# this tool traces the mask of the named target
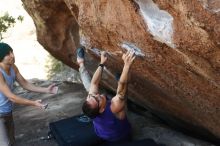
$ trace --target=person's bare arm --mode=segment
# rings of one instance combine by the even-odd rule
[[[15,103],[24,105],[35,106],[40,108],[44,108],[44,106],[45,105],[41,104],[41,100],[36,100],[34,101],[23,98],[16,95],[12,93],[5,81],[4,77],[3,76],[1,72],[0,74],[0,92],[1,92],[10,100]]]
[[[16,76],[16,80],[24,89],[35,92],[44,93],[49,93],[53,94],[57,91],[54,90],[57,90],[57,86],[56,88],[55,84],[51,84],[51,85],[45,88],[44,87],[40,87],[36,86],[33,84],[27,81],[20,73],[17,67],[14,65],[13,67],[15,71]]]
[[[125,55],[124,53],[122,58],[124,62],[124,65],[122,73],[118,83],[118,86],[116,96],[112,98],[111,105],[111,109],[114,114],[120,119],[123,119],[125,116],[125,107],[126,99],[125,95],[127,88],[128,76],[130,68],[135,58],[134,54],[133,50],[132,52],[127,52]]]
[[[91,81],[91,85],[89,90],[89,94],[97,94],[99,89],[99,85],[101,78],[103,70],[103,67],[102,66],[98,66],[98,67],[93,76]],[[104,65],[104,64],[107,60],[107,56],[106,52],[102,52],[101,55],[101,59],[100,64]]]

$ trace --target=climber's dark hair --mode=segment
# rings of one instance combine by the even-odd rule
[[[83,104],[82,109],[84,114],[91,118],[95,118],[99,113],[99,106],[92,107],[92,105],[87,101],[86,100]]]

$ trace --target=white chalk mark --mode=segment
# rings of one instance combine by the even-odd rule
[[[140,50],[137,46],[134,46],[136,45],[128,42],[123,42],[120,46],[128,51],[132,51],[130,50],[134,51],[136,56],[140,56],[144,57],[145,55],[141,52],[141,48]]]
[[[140,12],[143,17],[145,22],[148,27],[149,31],[154,37],[157,40],[161,42],[165,43],[169,46],[173,48],[175,48],[175,43],[174,45],[172,41],[173,33],[173,17],[167,12],[163,10],[160,10],[156,4],[151,0],[135,0],[138,4],[140,8]]]
[[[101,56],[101,51],[103,51],[97,48],[91,48],[90,50],[95,54],[98,56]]]

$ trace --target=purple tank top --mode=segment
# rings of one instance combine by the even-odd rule
[[[107,101],[107,104],[105,109],[104,112],[99,115],[95,118],[93,119],[93,123],[95,131],[97,135],[98,136],[103,139],[109,141],[117,141],[122,139],[130,135],[131,131],[131,126],[127,119],[127,117],[124,118],[126,119],[120,120],[112,113],[112,112],[110,108],[111,101]]]

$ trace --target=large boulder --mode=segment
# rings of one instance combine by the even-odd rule
[[[166,1],[162,0],[103,0],[55,0],[51,1],[45,0],[22,0],[25,8],[32,18],[36,27],[38,41],[55,57],[71,67],[77,69],[76,63],[71,61],[71,56],[75,56],[75,49],[81,44],[87,47],[87,66],[92,74],[99,63],[100,51],[105,49],[109,54],[109,59],[106,65],[107,67],[102,85],[115,90],[117,85],[114,79],[114,74],[122,70],[123,64],[121,58],[121,54],[127,50],[135,49],[137,57],[131,71],[131,76],[129,84],[128,96],[137,103],[151,110],[159,116],[170,123],[199,132],[205,136],[211,137],[215,140],[219,141],[220,137],[220,0],[187,0],[183,1],[179,0]]]

